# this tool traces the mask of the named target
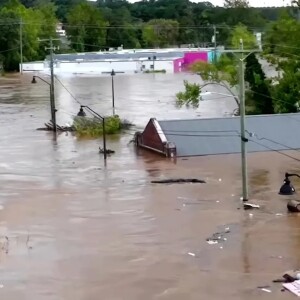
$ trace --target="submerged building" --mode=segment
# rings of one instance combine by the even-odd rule
[[[113,71],[123,73],[139,73],[155,71],[159,72],[174,73],[181,72],[187,69],[189,65],[197,61],[211,62],[217,53],[213,48],[171,48],[167,49],[149,49],[109,51],[101,52],[95,52],[68,54],[54,54],[54,71],[56,74],[60,73],[83,74],[103,74]],[[24,72],[49,72],[50,62],[48,57],[43,61],[27,62],[20,66]]]
[[[223,118],[174,120],[163,120],[159,121],[154,118],[150,119],[143,132],[137,132],[135,135],[135,142],[138,147],[147,149],[168,157],[202,156],[207,155],[232,154],[241,152],[240,121],[240,117],[227,117]],[[300,149],[300,133],[299,129],[300,115],[298,112],[293,114],[257,115],[252,115],[246,116],[246,125],[248,142],[247,147],[248,152],[255,152],[293,150]]]

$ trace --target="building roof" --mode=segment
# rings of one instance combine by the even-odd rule
[[[240,117],[228,117],[226,118],[200,119],[158,121],[160,126],[168,141],[176,144],[177,156],[193,156],[223,154],[238,153],[241,151],[240,138]],[[300,149],[300,114],[282,114],[278,115],[270,115],[246,116],[246,129],[248,133],[246,136],[249,140],[247,147],[248,152],[256,152],[274,150]]]
[[[157,59],[179,58],[184,56],[184,52],[169,52],[157,53],[149,52],[127,53],[108,53],[104,52],[106,53],[89,53],[67,54],[58,54],[54,56],[55,61],[56,60],[63,61],[76,61],[81,60],[86,61],[109,60],[118,60],[123,59],[128,60],[133,59],[131,60],[148,59],[148,57],[151,57],[156,56],[156,60]]]
[[[114,59],[118,60],[122,59],[128,60],[132,59],[133,60],[147,59],[154,56],[159,60],[172,59],[183,57],[186,52],[201,51],[205,52],[212,50],[209,48],[194,48],[188,49],[182,48],[169,48],[167,49],[140,49],[134,50],[134,49],[115,51],[94,52],[67,54],[58,54],[54,55],[54,59],[60,61],[76,61],[81,60],[85,61],[108,60],[114,60]]]

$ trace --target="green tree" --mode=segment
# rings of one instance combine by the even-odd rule
[[[194,107],[198,107],[199,105],[201,89],[200,85],[195,83],[192,84],[185,80],[184,83],[185,91],[183,92],[178,92],[176,95],[176,104],[180,107],[184,105],[188,106],[192,105]]]
[[[269,86],[269,81],[267,81],[265,74],[262,69],[261,65],[253,52],[246,59],[245,81],[249,84],[250,91],[246,93],[246,98],[248,109],[248,113],[259,114],[273,114],[274,112],[273,102],[270,91]],[[253,107],[251,110],[251,106]]]
[[[289,16],[285,11],[281,16],[279,20],[271,23],[266,32],[264,36],[264,52],[267,54],[274,54],[283,57],[290,57],[294,54],[298,55],[298,49],[300,46],[300,23],[293,18]]]
[[[99,9],[92,5],[88,3],[81,3],[72,8],[67,17],[68,23],[66,26],[66,31],[69,38],[71,42],[71,47],[75,50],[79,52],[90,51],[99,51],[101,47],[106,44],[106,37],[108,22],[105,21],[102,13]]]
[[[300,87],[300,60],[291,59],[290,60],[282,61],[279,66],[283,73],[281,78],[276,82],[274,84],[272,91],[272,95],[274,99],[274,108],[276,113],[291,113],[299,111],[300,103],[300,93],[299,95]]]
[[[179,24],[178,22],[173,20],[159,19],[155,19],[150,21],[144,26],[143,31],[143,38],[147,46],[154,47],[162,47],[170,45],[174,45],[177,44],[178,35],[179,31]]]
[[[129,10],[124,6],[123,7],[114,9],[106,9],[106,18],[109,22],[110,26],[107,31],[107,45],[110,47],[118,47],[122,45],[125,48],[140,48],[141,46],[138,39],[138,29],[134,26],[132,18]]]
[[[243,42],[243,45],[244,49],[253,49],[257,47],[257,45],[255,37],[253,33],[248,30],[246,26],[242,24],[237,24],[239,25],[235,27],[232,32],[230,42],[231,46],[235,49],[239,49],[240,47],[240,41],[242,38]]]
[[[5,23],[1,25],[0,38],[0,42],[1,60],[5,70],[8,71],[14,71],[19,70],[20,54],[20,24],[22,19],[23,45],[23,60],[26,61],[35,60],[44,57],[44,52],[40,52],[40,46],[39,38],[43,37],[43,32],[48,33],[53,32],[56,21],[54,15],[54,11],[43,11],[36,8],[30,8],[28,9],[17,0],[9,0],[0,10],[0,19],[4,21]]]

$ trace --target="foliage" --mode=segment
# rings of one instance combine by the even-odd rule
[[[227,82],[232,87],[236,85],[238,81],[237,70],[237,62],[231,56],[224,54],[217,60],[219,61],[215,64],[211,64],[206,62],[200,61],[196,62],[191,66],[191,70],[196,73],[199,74],[204,81],[221,82]]]
[[[27,61],[40,59],[45,57],[45,51],[43,46],[39,42],[39,38],[43,38],[45,34],[55,34],[56,21],[54,7],[50,4],[46,6],[42,6],[27,9],[17,0],[9,0],[0,10],[0,19],[5,21],[5,23],[1,24],[0,37],[0,51],[1,55],[0,58],[6,71],[15,71],[19,69],[20,55],[20,24],[22,19],[23,45],[23,60]],[[35,19],[35,23],[31,21]]]
[[[143,29],[143,33],[142,35],[145,42],[148,47],[162,47],[166,46],[175,45],[177,42],[179,31],[179,24],[177,21],[164,19],[154,19],[145,24]]]
[[[106,41],[106,27],[108,26],[108,22],[105,21],[102,13],[99,9],[92,5],[88,3],[81,3],[72,8],[67,17],[68,22],[68,26],[66,27],[66,31],[70,39],[72,47],[78,52],[93,51],[99,51],[101,47],[105,45]]]
[[[261,65],[256,57],[254,53],[252,53],[246,58],[246,62],[245,81],[249,83],[250,91],[246,95],[246,101],[248,108],[252,103],[252,109],[251,113],[258,114],[273,114],[274,112],[273,102],[270,90],[270,83],[266,79],[265,73],[263,71]]]
[[[79,117],[75,117],[74,120],[73,125],[75,129],[76,132],[81,136],[94,137],[98,137],[103,135],[103,125],[102,121],[97,118]],[[120,119],[119,116],[115,115],[115,116],[106,117],[105,120],[105,130],[106,134],[114,134],[119,132],[122,128],[122,124]]]
[[[110,26],[107,31],[106,44],[112,47],[120,47],[121,45],[125,48],[141,48],[140,42],[138,38],[138,29],[134,26],[131,14],[129,10],[125,6],[121,6],[123,7],[113,9],[109,8],[105,8],[104,12],[105,16],[108,21]]]
[[[201,88],[199,84],[193,83],[189,83],[189,82],[185,80],[184,83],[185,91],[183,92],[178,92],[176,95],[176,104],[180,107],[184,105],[188,106],[191,105],[194,107],[198,107],[200,98]]]
[[[284,57],[292,57],[294,54],[298,56],[298,49],[300,46],[300,23],[291,17],[286,13],[281,15],[280,19],[276,21],[271,23],[267,29],[266,33],[264,37],[264,53],[269,54],[278,55]]]
[[[249,2],[246,0],[225,0],[224,3],[224,7],[227,8],[248,8],[249,6]]]
[[[279,81],[273,88],[272,95],[275,100],[275,113],[290,113],[299,111],[300,103],[300,60],[289,60],[289,61],[285,61],[280,64],[281,69],[283,70],[283,74]]]
[[[232,32],[231,37],[231,45],[234,49],[238,49],[241,47],[241,43],[240,42],[242,38],[243,44],[243,48],[246,49],[253,49],[257,47],[256,42],[256,40],[254,34],[248,30],[246,26],[242,24],[237,25]]]

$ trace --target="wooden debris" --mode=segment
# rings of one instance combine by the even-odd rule
[[[155,180],[150,182],[153,183],[168,184],[173,183],[207,183],[203,180],[195,179],[167,179],[165,180]]]
[[[75,130],[76,129],[72,126],[62,126],[56,125],[56,127],[57,131],[64,132],[74,132]],[[46,131],[54,131],[54,127],[52,121],[51,121],[47,123],[44,123],[45,127],[43,128],[37,128],[37,130]]]
[[[110,149],[106,149],[106,154],[114,154],[115,152],[115,151]],[[99,153],[104,154],[104,149],[100,147],[99,148]]]

